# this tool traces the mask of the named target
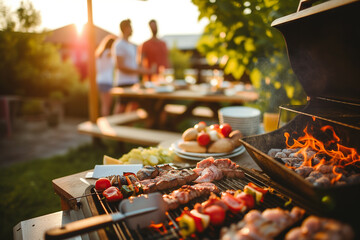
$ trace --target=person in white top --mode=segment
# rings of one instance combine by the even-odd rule
[[[112,103],[112,97],[110,94],[110,90],[113,86],[114,75],[114,60],[111,54],[111,50],[112,46],[115,41],[115,36],[111,35],[108,35],[101,41],[95,52],[96,60],[96,79],[100,95],[101,109],[101,116],[105,116],[109,115]]]
[[[127,19],[120,22],[120,29],[122,34],[122,38],[120,38],[115,41],[113,49],[115,58],[116,65],[115,70],[115,77],[117,86],[122,87],[126,87],[131,86],[139,82],[139,75],[147,74],[151,74],[155,72],[155,69],[147,69],[139,66],[137,59],[138,55],[137,50],[137,46],[129,41],[129,37],[132,35],[132,31],[131,20]],[[127,100],[131,101],[127,104],[126,110],[125,109],[125,101],[119,98],[115,105],[114,109],[114,113],[119,113],[124,111],[130,111],[134,110],[138,105],[130,99]]]

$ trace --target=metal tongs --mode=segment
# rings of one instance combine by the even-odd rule
[[[45,234],[45,239],[62,239],[71,237],[86,233],[106,226],[118,222],[125,220],[128,227],[133,230],[136,229],[140,229],[149,226],[152,222],[154,224],[163,222],[166,218],[165,211],[165,203],[160,193],[152,193],[150,194],[146,194],[141,196],[123,200],[119,205],[120,212],[110,214],[106,214],[87,218],[67,224],[61,227],[58,227],[47,230]]]

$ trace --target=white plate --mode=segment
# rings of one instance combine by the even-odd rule
[[[174,87],[172,86],[159,86],[155,88],[155,91],[158,93],[170,93],[174,91]]]
[[[229,106],[231,107],[226,107],[219,109],[219,115],[235,118],[248,118],[260,116],[260,110],[256,109],[256,108],[240,106]]]
[[[213,159],[225,158],[229,158],[237,156],[245,152],[245,147],[243,146],[239,146],[240,150],[239,151],[228,154],[227,154],[220,156],[214,156],[210,154],[210,156],[204,157],[196,157],[182,154],[182,153],[175,151],[173,152],[177,155],[182,158],[189,160],[200,161],[208,157],[212,156],[215,158]]]
[[[240,146],[236,148],[231,152],[219,153],[197,153],[187,152],[183,150],[178,146],[180,142],[184,141],[181,139],[179,139],[171,145],[171,146],[175,153],[178,153],[182,155],[198,158],[206,158],[211,156],[214,157],[222,157],[226,155],[237,153],[244,150],[245,148],[242,146]]]

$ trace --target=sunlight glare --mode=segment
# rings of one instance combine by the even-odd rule
[[[81,22],[76,22],[75,24],[78,35],[81,35],[84,27],[85,26],[85,22],[83,21]]]

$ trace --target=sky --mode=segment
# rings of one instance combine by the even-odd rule
[[[202,32],[208,21],[204,19],[198,22],[199,13],[197,7],[189,0],[149,0],[145,1],[137,0],[92,0],[93,10],[93,20],[94,24],[117,35],[120,33],[119,28],[119,24],[121,20],[129,18],[132,22],[133,34],[130,40],[135,43],[139,44],[151,37],[151,33],[148,24],[149,20],[154,19],[158,22],[158,36],[161,37],[165,35],[182,34],[198,34]],[[87,21],[87,0],[30,0],[36,9],[40,11],[42,21],[41,28],[45,28],[51,30],[73,23],[81,25]],[[21,0],[5,0],[4,4],[14,10],[20,5]]]

